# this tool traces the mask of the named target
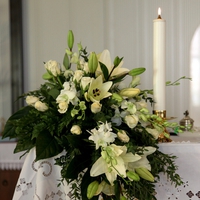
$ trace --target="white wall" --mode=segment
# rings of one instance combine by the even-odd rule
[[[73,30],[75,37],[76,43],[81,41],[83,46],[87,46],[88,51],[94,51],[99,52],[106,48],[111,51],[113,59],[116,56],[124,57],[124,67],[130,68],[139,67],[146,67],[146,72],[142,77],[142,83],[141,87],[144,89],[151,89],[153,84],[153,59],[153,19],[157,18],[157,11],[160,6],[162,10],[162,16],[166,21],[166,80],[174,81],[182,76],[190,76],[190,45],[194,32],[200,24],[200,0],[194,0],[122,0],[72,0],[23,0],[24,40],[24,53],[26,90],[34,90],[43,82],[41,77],[44,72],[43,62],[52,59],[62,62],[65,49],[67,45],[66,39],[69,28]],[[177,117],[177,121],[182,120],[184,111],[191,108],[189,95],[190,93],[190,85],[189,81],[182,81],[180,87],[167,87],[167,115]],[[199,125],[197,116],[194,123]],[[194,111],[199,114],[200,107]]]

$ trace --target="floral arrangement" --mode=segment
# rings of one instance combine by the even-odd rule
[[[153,103],[152,90],[140,90],[138,87],[140,83],[140,75],[146,70],[143,68],[135,68],[131,70],[122,67],[123,63],[123,58],[116,57],[112,63],[109,51],[105,50],[98,55],[94,52],[88,53],[79,42],[77,52],[73,52],[74,37],[73,32],[69,30],[68,37],[68,44],[62,65],[55,61],[51,60],[45,63],[46,73],[42,76],[46,82],[37,90],[29,92],[20,97],[25,98],[27,105],[11,116],[7,122],[3,133],[3,137],[17,138],[17,145],[14,152],[26,151],[27,152],[34,147],[36,148],[36,161],[55,156],[64,151],[65,153],[55,160],[55,164],[61,166],[61,185],[63,180],[70,184],[71,190],[69,194],[71,199],[82,200],[92,199],[119,200],[129,200],[133,199],[148,200],[156,199],[155,194],[155,187],[154,183],[159,179],[159,172],[166,173],[170,181],[176,185],[182,184],[182,180],[176,172],[175,157],[164,153],[160,152],[158,146],[160,133],[168,136],[167,131],[167,127],[179,130],[178,124],[169,122],[156,115],[150,113],[146,106],[148,102]],[[132,77],[130,84],[126,87],[123,80],[128,76]]]

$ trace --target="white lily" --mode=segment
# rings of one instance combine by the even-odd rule
[[[105,173],[106,176],[111,185],[113,185],[115,180],[117,179],[117,175],[122,177],[126,177],[126,172],[129,161],[130,163],[137,161],[142,158],[139,155],[135,154],[135,155],[131,153],[132,152],[127,153],[127,147],[125,146],[118,146],[114,144],[111,144],[111,145],[104,148],[102,148],[101,156],[93,165],[91,169],[90,174],[93,177],[98,176]]]
[[[104,98],[106,98],[112,95],[113,94],[108,92],[108,91],[111,87],[112,86],[112,82],[110,81],[103,83],[102,77],[101,75],[99,76],[95,79],[92,80],[87,94],[87,98],[91,100],[93,102],[99,101]]]
[[[109,75],[112,71],[111,77],[110,75],[110,80],[112,80],[112,79],[123,75],[129,72],[129,69],[125,68],[121,68],[123,64],[123,61],[121,61],[119,65],[113,70],[114,65],[113,64],[111,60],[110,52],[108,50],[104,50],[100,55],[98,59],[99,61],[100,62],[104,64],[107,68],[109,72]],[[102,70],[101,69],[100,66],[98,66],[97,71],[97,73]]]
[[[131,171],[135,171],[136,168],[140,168],[142,167],[148,169],[150,172],[151,170],[151,166],[147,158],[147,156],[155,152],[156,150],[156,148],[154,147],[149,146],[144,148],[146,149],[144,150],[148,150],[146,151],[144,151],[143,154],[144,154],[141,158],[141,159],[135,162],[129,163],[128,165],[128,169]]]
[[[112,132],[111,123],[107,123],[107,121],[105,124],[103,123],[99,125],[99,129],[98,130],[95,128],[88,132],[92,135],[89,138],[89,140],[95,141],[94,142],[96,146],[96,150],[97,149],[101,146],[101,147],[105,147],[111,143],[114,142],[114,141],[117,136],[116,134]]]

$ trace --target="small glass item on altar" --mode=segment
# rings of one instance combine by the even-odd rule
[[[192,129],[193,128],[194,120],[189,117],[189,113],[187,109],[184,114],[186,116],[180,121],[180,125],[185,127],[181,129],[184,131],[188,131]]]

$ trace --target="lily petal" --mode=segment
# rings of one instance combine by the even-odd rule
[[[108,170],[107,164],[103,158],[101,156],[93,165],[90,171],[90,175],[93,177],[100,175],[109,171]]]

